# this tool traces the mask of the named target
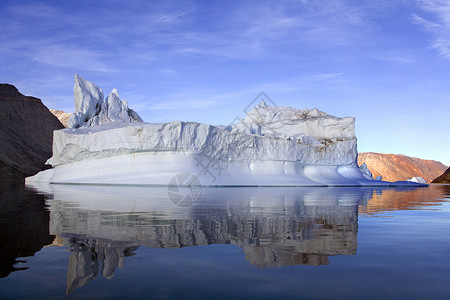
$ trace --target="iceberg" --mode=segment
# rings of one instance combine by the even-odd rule
[[[422,177],[418,176],[416,177],[412,177],[411,179],[405,180],[409,182],[413,182],[427,184],[427,181]]]
[[[297,109],[289,107],[272,107],[263,102],[252,108],[243,119],[229,126],[216,126],[194,122],[176,121],[165,123],[144,123],[136,112],[128,108],[127,102],[119,99],[118,92],[114,89],[105,101],[101,88],[75,74],[74,98],[76,111],[69,120],[70,128],[54,131],[53,146],[53,156],[47,161],[54,167],[50,171],[27,178],[27,181],[46,181],[52,183],[81,184],[181,186],[351,186],[418,185],[421,183],[405,182],[391,183],[373,179],[367,168],[361,171],[357,164],[357,140],[355,134],[355,119],[350,117],[340,118],[329,115],[317,109]]]

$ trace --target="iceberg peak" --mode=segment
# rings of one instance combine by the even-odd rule
[[[99,125],[111,122],[142,122],[142,120],[138,114],[133,110],[128,108],[128,102],[125,100],[120,100],[118,92],[115,88],[112,90],[108,97],[104,101],[104,94],[102,89],[93,83],[86,80],[77,74],[75,76],[74,96],[75,108],[75,113],[70,116],[68,122],[68,128],[74,128]]]
[[[256,106],[259,108],[264,108],[268,106],[265,100],[261,100],[261,102]]]

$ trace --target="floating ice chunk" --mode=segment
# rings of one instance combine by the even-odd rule
[[[360,166],[360,170],[364,177],[368,179],[373,180],[373,176],[372,174],[365,163],[364,163]],[[382,180],[380,176],[378,176],[376,180]],[[378,179],[378,177],[380,177],[380,179]]]
[[[405,181],[420,183],[427,184],[427,181],[422,177],[414,177]]]

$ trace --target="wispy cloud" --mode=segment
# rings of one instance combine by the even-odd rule
[[[412,17],[413,22],[422,26],[433,36],[433,40],[429,47],[434,49],[444,58],[450,59],[450,2],[443,0],[429,0],[425,1],[418,1],[418,5],[427,16],[422,16],[417,14],[413,14]]]
[[[34,76],[30,78],[24,78],[18,81],[14,82],[14,84],[19,90],[19,91],[25,95],[30,95],[41,99],[46,106],[53,109],[56,108],[71,112],[73,111],[73,74],[52,74],[51,79],[46,76]],[[56,92],[55,87],[59,87]]]
[[[257,50],[257,54],[267,54],[280,46],[285,52],[290,43],[293,51],[298,50],[299,45],[325,47],[359,43],[361,38],[366,37],[366,30],[372,26],[365,18],[362,11],[341,1],[302,1],[300,2],[278,2],[267,5],[254,5],[235,10],[231,15],[227,23],[235,24],[236,28],[235,35],[231,37],[230,45],[236,46],[236,52],[243,53],[241,43],[253,46],[248,50]]]
[[[106,8],[99,11],[99,6],[91,10],[81,11],[71,11],[63,5],[50,4],[33,2],[34,3],[19,3],[4,7],[0,15],[0,38],[5,42],[0,44],[0,57],[16,57],[30,59],[38,63],[55,68],[72,68],[97,72],[113,72],[118,70],[118,66],[112,67],[113,64],[120,65],[118,62],[130,61],[130,57],[137,61],[154,61],[166,49],[158,49],[164,39],[163,30],[170,30],[175,26],[181,26],[185,17],[192,13],[192,7],[180,9],[165,11],[164,7],[160,8],[150,9],[143,7],[139,13],[125,5],[118,20],[117,11]]]
[[[14,57],[21,60],[30,60],[49,67],[56,68],[65,68],[87,70],[98,72],[112,72],[113,70],[106,62],[109,54],[95,47],[95,43],[86,38],[84,44],[77,40],[79,36],[75,30],[67,30],[72,26],[80,26],[78,20],[71,14],[57,7],[42,3],[28,3],[26,4],[18,4],[5,8],[6,14],[3,15],[0,24],[3,25],[2,40],[7,41],[0,46],[0,50],[9,57]]]
[[[262,91],[269,93],[289,92],[303,89],[306,87],[317,84],[323,86],[338,84],[349,81],[341,71],[337,73],[330,73],[314,74],[293,78],[286,79],[282,81],[267,82],[248,87],[243,89],[231,91],[221,90],[216,89],[205,92],[199,92],[187,90],[182,91],[168,95],[163,99],[154,98],[152,99],[145,99],[145,102],[152,103],[139,107],[144,111],[152,110],[153,111],[167,111],[206,110],[210,108],[219,107],[225,104],[235,105],[236,103],[240,103],[239,99],[245,99],[250,101]],[[143,100],[145,98],[134,95]]]
[[[97,72],[115,72],[114,68],[113,68],[103,61],[108,61],[107,57],[110,56],[105,51],[91,50],[84,48],[79,48],[75,46],[68,46],[57,44],[55,45],[49,45],[43,46],[36,50],[36,51],[32,57],[35,61],[55,67],[61,68],[64,67],[75,69],[87,70]]]
[[[344,73],[339,72],[337,73],[320,73],[301,76],[294,78],[287,78],[284,80],[269,82],[248,86],[238,89],[229,90],[224,87],[219,88],[214,87],[201,91],[194,89],[183,89],[175,93],[167,94],[162,98],[157,96],[152,97],[136,94],[127,96],[130,100],[130,106],[141,114],[146,121],[157,122],[164,122],[176,120],[187,120],[211,123],[216,124],[228,124],[233,121],[237,117],[243,117],[245,114],[244,110],[255,98],[261,91],[265,92],[271,97],[276,97],[285,94],[307,89],[315,86],[319,86],[323,88],[335,88],[345,82],[349,82]],[[288,106],[293,103],[285,103],[276,98],[271,98],[279,105],[283,105]],[[211,119],[210,113],[220,117]]]
[[[324,3],[306,1],[305,3],[289,2],[266,4],[253,3],[242,5],[228,5],[213,23],[210,19],[198,19],[199,13],[189,6],[172,14],[151,15],[131,21],[133,25],[133,32],[128,33],[132,38],[127,51],[133,51],[133,45],[140,45],[138,51],[149,51],[166,57],[170,55],[191,58],[216,58],[228,60],[251,59],[264,58],[271,55],[283,55],[279,48],[288,53],[298,51],[299,44],[312,45],[319,47],[356,44],[360,43],[360,39],[366,39],[366,30],[371,28],[370,22],[366,20],[363,12],[340,1],[328,1]],[[120,35],[127,31],[127,27],[114,27],[115,34]],[[103,28],[96,31],[108,31]],[[108,36],[109,32],[102,35]]]
[[[154,104],[146,106],[146,110],[190,110],[205,109],[213,107],[217,105],[217,101],[213,99],[215,96],[198,95],[200,96],[178,95],[171,95],[170,98],[177,98],[170,100],[165,100],[161,102]]]
[[[36,2],[34,3],[23,3],[17,2],[12,5],[4,7],[9,13],[20,18],[49,19],[57,17],[63,13],[63,11],[57,7],[49,4]]]
[[[413,58],[405,56],[404,52],[400,54],[392,53],[383,53],[385,54],[381,54],[369,55],[369,57],[376,60],[390,62],[402,64],[410,64],[414,62],[415,61]]]
[[[317,85],[324,86],[328,86],[336,84],[348,83],[351,80],[346,79],[343,72],[337,72],[335,73],[324,73],[301,76],[293,78],[285,79],[282,81],[270,82],[261,84],[256,86],[252,91],[256,93],[257,91],[278,92],[289,92],[301,90]]]
[[[53,68],[78,69],[95,72],[119,72],[123,69],[138,69],[157,64],[157,69],[170,69],[161,65],[175,60],[254,60],[287,55],[298,55],[301,45],[321,47],[355,44],[361,42],[355,40],[365,37],[364,30],[370,27],[362,11],[341,1],[303,1],[299,2],[272,3],[222,4],[216,18],[202,18],[202,13],[212,13],[207,6],[198,11],[197,4],[186,2],[177,6],[161,2],[156,5],[143,2],[141,6],[131,5],[124,5],[115,9],[120,9],[120,18],[118,19],[117,10],[95,8],[87,11],[70,11],[67,7],[40,3],[15,4],[6,8],[0,21],[4,38],[9,43],[2,43],[0,50],[8,56],[23,57]],[[34,26],[34,22],[22,20],[38,20],[38,25]]]

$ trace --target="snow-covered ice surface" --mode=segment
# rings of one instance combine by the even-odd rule
[[[346,140],[355,140],[355,119],[351,117],[342,118],[334,117],[316,109],[297,109],[290,107],[274,107],[268,106],[264,100],[248,112],[245,118],[239,120],[238,123],[231,126],[233,130],[249,134],[255,134],[261,136],[286,139],[296,141],[301,144],[307,144],[312,146],[325,148],[328,144]]]
[[[135,112],[129,109],[126,102],[120,100],[115,89],[104,102],[101,88],[75,75],[75,101],[76,111],[71,128],[54,131],[53,155],[48,161],[55,169],[26,179],[29,181],[48,181],[52,183],[132,185],[172,185],[233,186],[326,186],[369,185],[378,186],[401,185],[420,185],[420,183],[406,182],[391,183],[373,179],[368,168],[359,169],[356,163],[357,153],[354,118],[337,118],[316,109],[297,109],[289,107],[272,107],[263,102],[251,109],[245,118],[230,126],[216,126],[194,122],[144,123]]]

